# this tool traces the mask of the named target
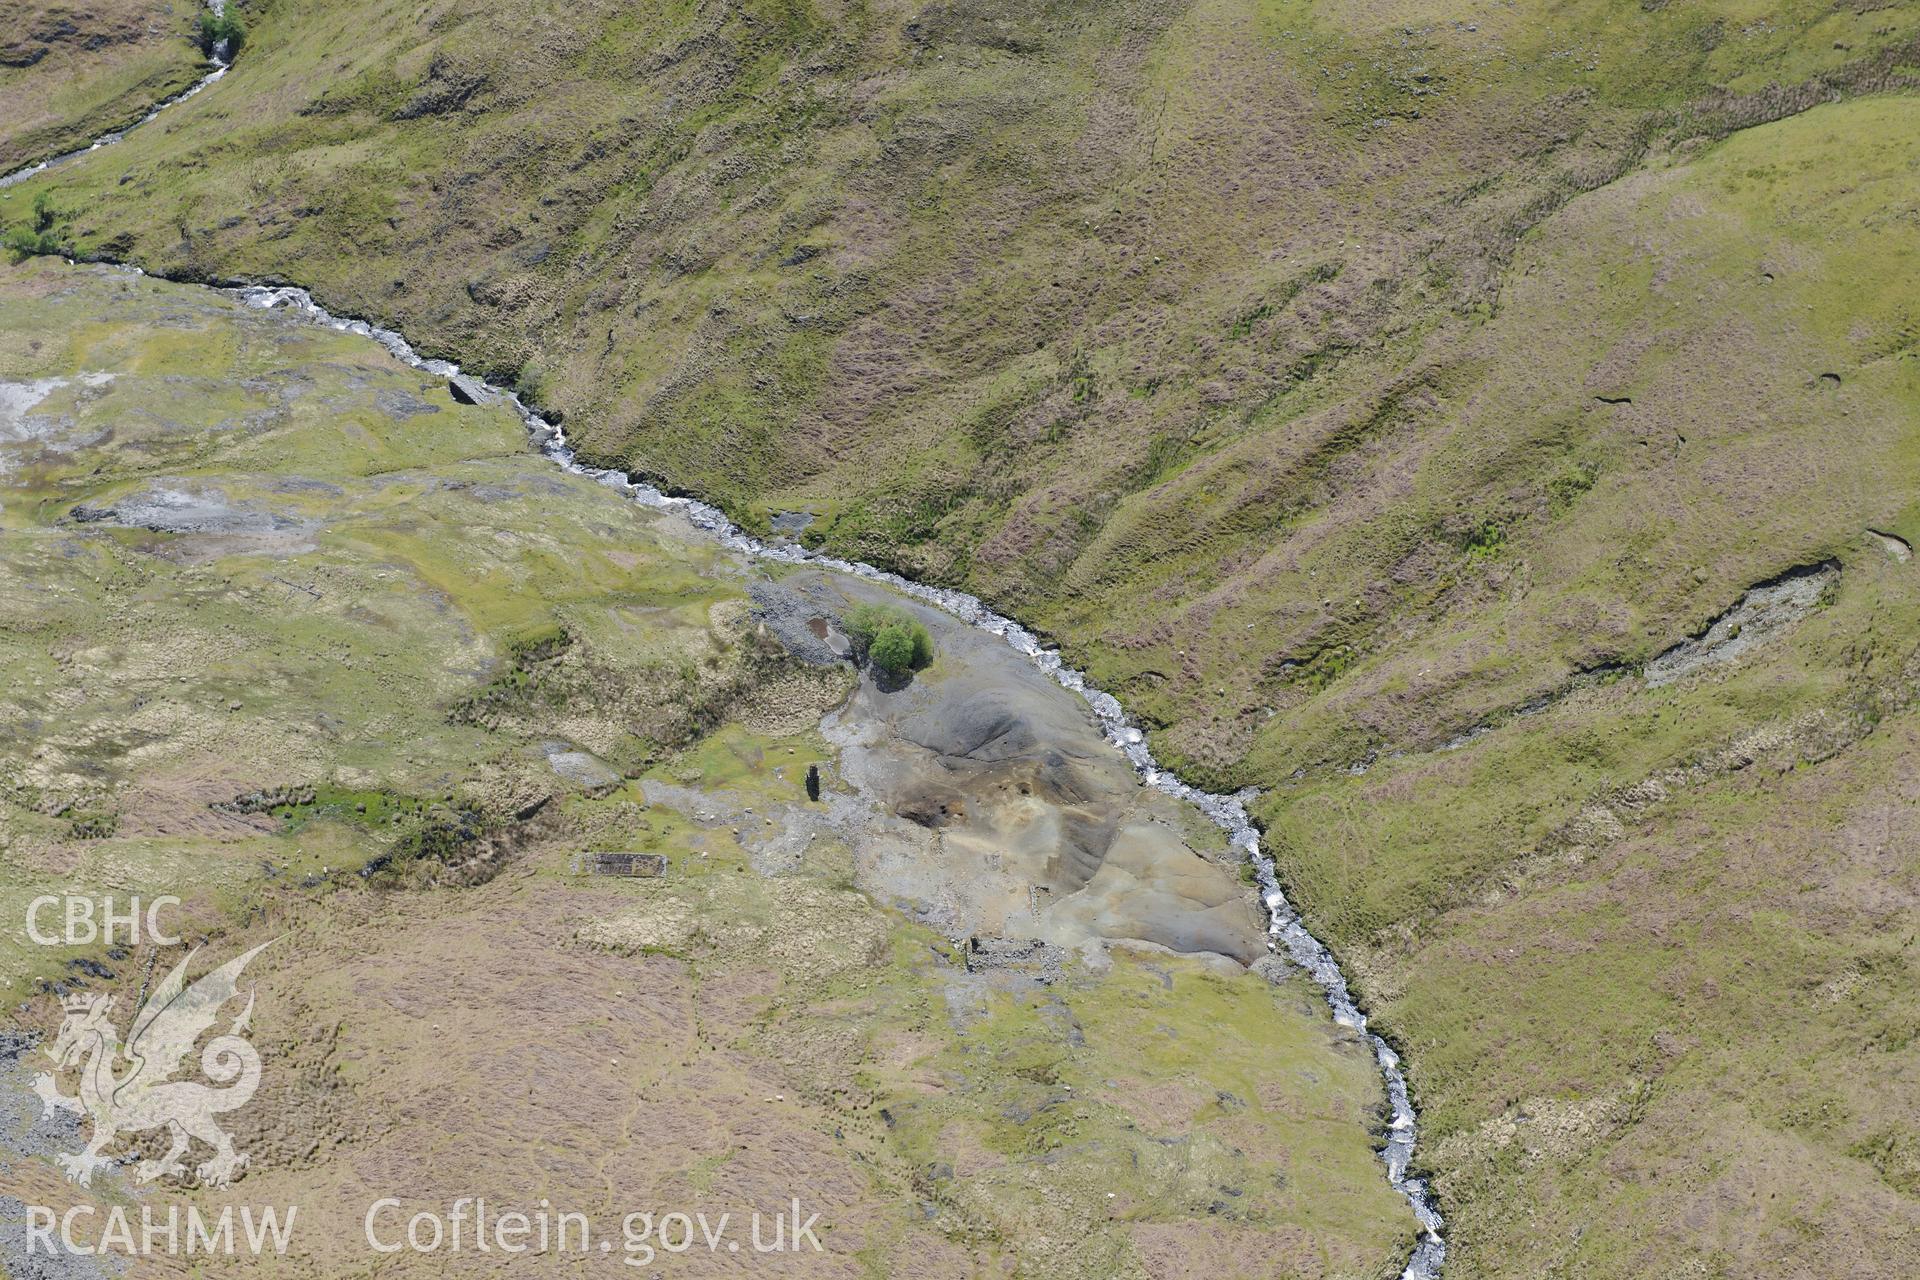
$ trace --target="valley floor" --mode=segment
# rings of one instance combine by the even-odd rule
[[[134,1168],[99,1172],[91,1196],[130,1207],[299,1205],[297,1241],[274,1270],[330,1278],[372,1266],[364,1215],[389,1195],[410,1215],[484,1197],[499,1213],[545,1201],[589,1215],[608,1239],[629,1211],[732,1213],[738,1229],[797,1200],[818,1217],[821,1248],[761,1260],[768,1275],[1379,1275],[1411,1248],[1414,1225],[1372,1147],[1384,1101],[1368,1044],[1333,1024],[1307,979],[1267,962],[1259,905],[1219,832],[1189,808],[1142,785],[1075,698],[999,641],[929,609],[936,664],[897,688],[795,646],[880,588],[808,569],[769,576],[682,523],[551,465],[504,406],[466,405],[370,343],[201,289],[44,261],[0,271],[0,459],[9,481],[1,571],[8,722],[0,905],[15,919],[42,893],[181,896],[175,927],[221,960],[268,941],[248,971],[261,1092],[228,1122],[251,1166],[230,1190],[139,1186]],[[0,1234],[15,1269],[54,1265],[28,1252],[28,1207],[88,1203],[52,1157],[78,1149],[83,1127],[44,1120],[31,1085],[61,1027],[59,992],[112,992],[128,1011],[181,949],[40,946],[8,936],[9,999],[19,1000],[0,1115]],[[637,880],[583,874],[583,859],[606,849],[658,855],[664,874]],[[470,1274],[474,1259],[407,1252],[382,1274]],[[726,1249],[676,1259],[676,1274],[736,1274]],[[135,1258],[131,1275],[176,1275],[179,1259]],[[580,1264],[558,1251],[526,1265],[562,1271]],[[818,804],[803,789],[809,765],[825,779]],[[153,1135],[113,1151],[157,1157]]]

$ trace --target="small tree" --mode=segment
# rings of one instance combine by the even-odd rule
[[[859,604],[850,609],[842,621],[848,635],[877,666],[894,674],[910,669],[924,669],[933,662],[934,646],[928,629],[904,609],[889,605]],[[898,635],[888,642],[886,651],[890,659],[900,654],[904,644],[904,657],[892,665],[881,657],[879,639],[891,631]]]
[[[859,646],[869,646],[882,627],[886,625],[897,611],[884,606],[861,603],[848,610],[843,620],[843,624],[848,635]]]
[[[32,207],[33,221],[30,229],[12,228],[4,232],[3,243],[17,261],[30,256],[58,254],[62,246],[54,228],[56,220],[60,215],[51,203],[50,192],[43,190],[36,194]]]
[[[912,668],[914,664],[915,646],[914,637],[906,626],[896,623],[882,627],[869,644],[869,658],[875,667],[890,675],[898,675]]]

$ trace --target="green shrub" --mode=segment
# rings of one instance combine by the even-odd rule
[[[58,254],[62,250],[58,240],[51,231],[39,232],[31,231],[24,228],[13,228],[8,230],[0,241],[16,261],[33,256],[49,256]]]
[[[544,370],[535,361],[528,361],[518,370],[513,379],[514,392],[524,403],[531,407],[542,403],[545,380]]]
[[[1499,555],[1507,539],[1506,531],[1497,521],[1487,520],[1469,532],[1465,540],[1464,547],[1470,560],[1478,561],[1492,559]]]
[[[869,647],[869,657],[874,666],[887,673],[897,675],[911,668],[914,652],[914,642],[906,627],[896,624],[883,627],[874,638]]]
[[[893,606],[860,603],[849,610],[843,620],[845,629],[857,648],[865,651],[870,662],[894,675],[910,669],[923,669],[932,663],[935,654],[932,639],[926,627],[904,610]]]
[[[197,43],[204,54],[210,57],[223,42],[227,45],[227,57],[232,57],[240,48],[244,40],[244,27],[237,16],[230,11],[219,14],[205,12],[200,16]]]
[[[32,207],[32,222],[29,228],[8,228],[0,238],[0,242],[11,254],[16,261],[32,256],[56,255],[62,251],[62,245],[54,230],[54,224],[59,215],[51,203],[50,193],[44,190],[35,195]]]

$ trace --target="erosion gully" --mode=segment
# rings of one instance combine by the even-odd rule
[[[1209,793],[1186,784],[1156,761],[1143,735],[1114,696],[1096,687],[1028,629],[964,592],[919,583],[876,567],[823,554],[792,543],[763,541],[741,530],[718,509],[696,499],[670,495],[623,472],[581,464],[562,429],[526,405],[513,391],[464,374],[456,363],[420,355],[401,334],[358,319],[336,316],[320,306],[305,288],[237,283],[217,287],[251,309],[291,311],[320,326],[369,337],[405,365],[457,383],[471,398],[506,402],[520,415],[535,448],[560,467],[616,489],[642,505],[679,514],[724,547],[750,558],[789,564],[807,564],[886,585],[997,636],[1057,682],[1084,697],[1106,738],[1126,757],[1145,784],[1193,805],[1215,823],[1254,866],[1267,916],[1270,947],[1302,968],[1320,988],[1335,1022],[1363,1037],[1372,1048],[1391,1105],[1383,1156],[1389,1183],[1408,1201],[1422,1233],[1402,1272],[1402,1280],[1439,1280],[1446,1254],[1443,1219],[1425,1180],[1411,1171],[1418,1122],[1398,1053],[1368,1024],[1333,953],[1308,930],[1280,886],[1246,807],[1258,794],[1251,789],[1228,795]],[[129,132],[219,81],[229,69],[223,50],[215,50],[211,71],[187,90],[154,106],[137,124],[102,136],[89,145],[0,177],[0,189],[120,141]],[[220,14],[223,0],[209,6]]]

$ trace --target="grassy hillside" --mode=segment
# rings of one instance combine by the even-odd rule
[[[28,0],[0,2],[0,126],[0,175],[88,143],[101,134],[140,119],[154,102],[186,88],[201,72],[202,58],[192,39],[200,9],[188,0],[113,0],[76,5]]]
[[[1920,373],[1912,309],[1920,246],[1910,227],[1920,163],[1920,105],[1903,98],[1823,107],[1634,175],[1575,203],[1522,246],[1503,304],[1469,353],[1487,365],[1454,429],[1431,436],[1411,489],[1448,475],[1479,481],[1486,523],[1444,571],[1457,580],[1373,642],[1342,678],[1253,744],[1249,761],[1269,777],[1301,766],[1339,734],[1382,754],[1362,777],[1309,773],[1266,799],[1284,861],[1407,1042],[1440,1145],[1433,1153],[1473,1272],[1655,1274],[1683,1258],[1701,1274],[1899,1274],[1917,1265],[1913,1019],[1917,861],[1911,826],[1920,590],[1903,544],[1920,535]],[[1730,662],[1663,685],[1598,664],[1643,661],[1733,603],[1745,582],[1827,560],[1839,570],[1809,615]]]
[[[1892,553],[1920,537],[1916,7],[1683,4],[1337,8],[1199,0],[1195,4],[594,6],[263,5],[247,56],[222,87],[114,151],[0,202],[1,219],[47,188],[71,243],[181,274],[280,276],[511,378],[561,413],[591,451],[722,501],[748,522],[797,506],[822,515],[808,536],[927,577],[965,584],[1045,628],[1154,727],[1156,748],[1198,782],[1260,785],[1286,878],[1408,1052],[1457,1240],[1453,1274],[1910,1274],[1915,1268],[1914,843],[1908,830],[1918,570]],[[1656,686],[1640,669],[1784,572],[1831,562],[1812,608],[1730,660]]]

